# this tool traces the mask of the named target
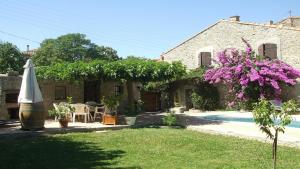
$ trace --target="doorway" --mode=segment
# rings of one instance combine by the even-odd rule
[[[185,102],[186,108],[187,110],[193,108],[192,100],[191,99],[191,95],[193,91],[192,89],[185,89]]]
[[[100,103],[100,81],[84,81],[84,102],[93,101],[98,103],[99,101]]]

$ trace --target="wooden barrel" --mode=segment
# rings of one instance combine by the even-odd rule
[[[38,102],[40,103],[22,103],[20,104],[19,115],[20,120],[22,128],[22,129],[29,130],[36,130],[43,129],[44,127],[45,117],[46,115],[44,107],[43,102]]]

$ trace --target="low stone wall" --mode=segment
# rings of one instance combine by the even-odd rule
[[[21,86],[22,77],[20,76],[8,76],[4,74],[0,74],[0,119],[4,120],[9,118],[8,109],[9,106],[18,108],[17,101],[17,97],[14,102],[15,103],[11,103],[8,105],[6,104],[7,98],[6,100],[6,95],[9,94],[18,94]]]

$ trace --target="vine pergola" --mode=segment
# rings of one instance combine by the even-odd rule
[[[36,74],[39,79],[45,79],[58,81],[59,80],[74,81],[97,80],[112,80],[126,82],[128,88],[134,82],[138,82],[145,83],[149,82],[168,81],[168,80],[181,78],[182,76],[186,74],[186,68],[179,62],[168,63],[166,62],[159,62],[151,60],[131,59],[124,59],[126,60],[111,61],[101,60],[83,61],[79,61],[71,63],[59,63],[48,66],[41,66],[36,68]],[[131,100],[131,96],[127,95],[130,102]]]

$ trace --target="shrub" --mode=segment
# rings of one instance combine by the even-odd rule
[[[143,112],[143,104],[144,104],[142,100],[138,99],[140,100],[135,101],[135,103],[134,104],[130,104],[125,107],[124,114],[125,115],[129,117],[133,117],[136,116],[142,112]]]
[[[276,59],[274,60],[267,59],[260,56],[256,56],[251,47],[245,40],[243,40],[246,44],[247,47],[245,52],[234,49],[227,49],[219,53],[218,52],[217,61],[216,61],[219,66],[216,68],[209,69],[205,74],[205,80],[211,83],[224,83],[228,88],[228,94],[227,98],[229,99],[228,104],[229,108],[237,104],[234,103],[241,102],[245,102],[249,101],[249,103],[256,102],[261,98],[265,98],[271,100],[280,98],[282,86],[283,85],[291,86],[296,84],[296,79],[300,77],[300,72],[296,69],[287,64],[282,61]]]
[[[195,108],[198,108],[202,110],[214,110],[218,108],[219,106],[219,93],[216,87],[206,82],[201,82],[203,81],[196,83],[197,88],[194,91],[191,96],[192,102],[194,102],[196,106]]]
[[[118,105],[119,107],[119,102],[121,99],[121,97],[120,96],[110,95],[112,96],[110,96],[105,97],[104,95],[101,101],[103,104],[104,102],[105,109],[105,113],[113,115],[116,113],[117,109]]]
[[[163,124],[168,126],[172,126],[176,125],[176,120],[177,122],[176,117],[176,116],[174,112],[167,112],[167,115],[166,116],[162,118],[163,122]]]
[[[197,93],[194,91],[193,91],[191,95],[191,100],[193,104],[193,107],[196,109],[202,109],[203,105],[203,100],[201,96]]]

